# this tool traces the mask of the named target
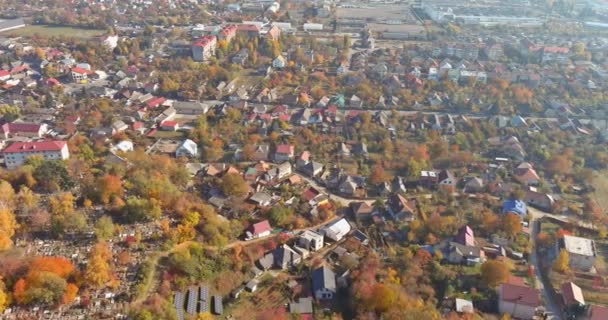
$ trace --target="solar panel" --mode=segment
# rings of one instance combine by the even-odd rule
[[[193,287],[188,289],[188,298],[186,308],[186,312],[190,314],[196,314],[197,310],[198,299],[197,298],[198,292],[197,288]]]
[[[207,301],[202,301],[202,300],[200,301],[199,312],[204,313],[209,311],[209,302]]]
[[[174,307],[178,310],[183,310],[184,304],[183,296],[182,292],[176,292],[174,295]]]
[[[222,297],[220,296],[213,296],[213,313],[217,315],[221,315],[223,312],[223,306]]]
[[[208,301],[208,287],[204,286],[201,286],[199,292],[200,290],[199,300],[202,301]]]

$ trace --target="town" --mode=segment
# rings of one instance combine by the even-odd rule
[[[0,319],[174,319],[178,320],[361,319],[479,319],[608,320],[608,95],[608,5],[600,0],[460,1],[438,0],[276,0],[56,1],[0,0]]]

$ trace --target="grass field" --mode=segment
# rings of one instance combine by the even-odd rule
[[[593,183],[595,190],[593,197],[604,211],[608,210],[608,197],[605,196],[608,194],[608,171],[604,170],[605,171],[599,171],[595,172]]]
[[[43,25],[27,25],[25,27],[1,33],[0,34],[5,35],[27,37],[37,36],[44,37],[58,37],[62,36],[65,37],[82,38],[84,39],[99,36],[104,34],[106,30],[80,28],[74,27],[67,27]]]

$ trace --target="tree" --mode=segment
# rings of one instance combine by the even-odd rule
[[[553,264],[553,269],[558,272],[562,273],[566,273],[570,270],[569,263],[569,253],[565,249],[561,249],[558,255]]]
[[[287,221],[293,216],[293,209],[287,207],[283,205],[279,205],[277,206],[273,206],[268,213],[270,221],[273,225],[282,226],[284,226]]]
[[[546,161],[545,166],[546,170],[555,175],[562,175],[569,174],[572,170],[573,162],[564,155],[562,154],[554,154],[550,159]]]
[[[507,280],[510,274],[509,267],[504,263],[497,260],[488,260],[482,264],[481,269],[481,279],[484,284],[490,288],[494,288]]]
[[[0,205],[8,206],[9,208],[13,208],[14,206],[15,196],[15,192],[12,186],[9,182],[3,180],[1,181],[0,182]]]
[[[0,313],[3,313],[7,306],[9,301],[7,291],[6,293],[6,288],[3,280],[0,276]]]
[[[15,233],[15,229],[17,228],[17,223],[14,214],[9,208],[5,207],[0,209],[0,251],[4,251],[12,248],[13,243],[11,239]]]
[[[372,172],[370,173],[369,180],[372,185],[378,185],[381,183],[388,181],[390,177],[386,172],[382,166],[383,165],[377,164],[372,168]]]
[[[95,233],[98,240],[106,240],[110,238],[114,235],[115,229],[112,219],[110,216],[104,215],[96,222],[95,227]]]
[[[97,180],[96,186],[97,188],[97,198],[100,203],[104,204],[108,204],[112,197],[121,197],[123,193],[122,181],[121,181],[120,177],[113,175],[105,175]]]
[[[95,245],[91,251],[86,269],[84,274],[84,278],[87,284],[95,288],[99,288],[109,283],[112,277],[111,276],[110,266],[108,261],[111,257],[111,253],[106,243],[100,242]]]
[[[508,213],[503,216],[501,226],[503,231],[511,238],[515,238],[522,230],[521,220],[519,216],[516,214],[512,213]]]
[[[131,196],[127,199],[123,208],[122,209],[123,218],[128,222],[137,222],[155,220],[161,217],[161,209],[160,202],[156,199],[153,198],[149,199],[143,199]]]
[[[39,197],[30,189],[26,186],[22,186],[17,196],[17,200],[19,204],[20,208],[22,212],[30,212],[35,209],[38,205]]]
[[[224,176],[220,184],[220,189],[225,195],[230,196],[240,197],[244,196],[248,193],[249,189],[247,184],[241,175],[234,173],[229,173]]]
[[[213,320],[213,316],[208,312],[198,313],[196,320]]]
[[[37,186],[40,190],[40,191],[50,193],[68,189],[73,187],[74,183],[69,175],[64,163],[60,161],[55,160],[51,161],[44,161],[34,169],[33,176],[38,183]]]

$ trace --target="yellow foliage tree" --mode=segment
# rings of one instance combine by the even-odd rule
[[[90,286],[99,288],[107,284],[111,279],[110,265],[109,265],[108,261],[111,257],[111,253],[108,247],[105,243],[98,243],[92,248],[91,252],[87,266],[85,272],[85,280]]]
[[[570,270],[569,265],[569,254],[565,249],[561,249],[558,255],[553,264],[553,269],[558,272],[562,273],[566,273]]]
[[[213,316],[208,312],[198,313],[196,320],[213,320]]]
[[[8,250],[12,247],[13,243],[11,239],[15,233],[15,229],[17,228],[17,223],[14,214],[9,208],[5,207],[0,209],[0,251]]]
[[[8,305],[8,296],[5,290],[5,285],[2,278],[0,276],[0,313],[4,312],[4,311]]]

